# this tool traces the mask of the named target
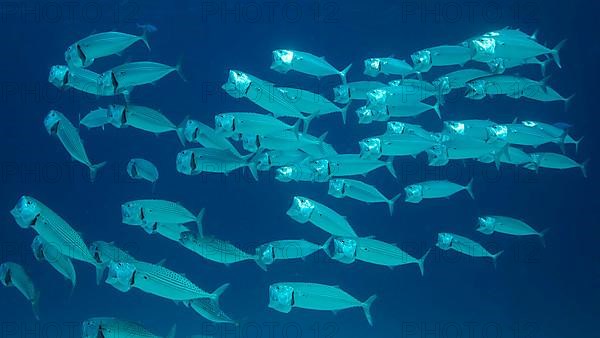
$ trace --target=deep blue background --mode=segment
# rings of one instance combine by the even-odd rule
[[[443,170],[427,170],[424,158],[396,160],[400,181],[393,181],[383,169],[366,178],[391,197],[410,182],[442,177],[465,183],[475,175],[475,202],[462,193],[448,200],[426,201],[418,205],[398,204],[394,218],[388,216],[386,207],[330,198],[325,184],[282,184],[265,173],[257,184],[247,175],[185,177],[174,171],[174,155],[181,149],[174,135],[155,136],[132,129],[80,130],[92,161],[110,161],[93,185],[88,181],[86,168],[71,161],[56,139],[48,136],[41,121],[49,109],[58,109],[74,121],[92,109],[113,102],[71,91],[61,92],[46,82],[49,66],[64,63],[63,52],[69,44],[94,32],[114,30],[137,33],[136,23],[151,23],[160,29],[150,37],[151,53],[139,43],[119,56],[97,61],[92,68],[99,72],[127,60],[152,60],[174,65],[182,57],[187,83],[173,75],[133,93],[133,102],[160,109],[177,123],[187,114],[210,125],[216,112],[256,109],[249,102],[228,97],[218,89],[232,67],[281,84],[292,84],[328,95],[338,79],[315,80],[296,73],[284,75],[269,70],[272,49],[291,48],[321,55],[340,68],[353,61],[349,80],[362,80],[362,61],[365,57],[394,55],[403,59],[419,48],[459,42],[475,34],[510,25],[530,33],[539,28],[539,40],[552,46],[565,37],[569,40],[561,54],[563,69],[550,65],[551,86],[564,95],[577,94],[568,113],[560,104],[496,98],[470,102],[454,95],[442,109],[446,119],[478,118],[509,122],[515,117],[574,124],[573,135],[585,137],[576,160],[597,159],[597,118],[598,76],[597,10],[584,1],[471,2],[365,1],[286,2],[282,3],[190,1],[160,4],[148,1],[101,1],[85,3],[2,2],[0,79],[2,104],[0,186],[0,261],[12,260],[24,264],[41,290],[42,326],[32,328],[31,309],[16,290],[0,289],[1,337],[17,337],[29,330],[41,336],[68,336],[68,327],[92,316],[114,316],[139,321],[161,336],[176,322],[180,337],[216,328],[188,309],[134,290],[125,295],[105,284],[95,286],[93,268],[77,262],[78,286],[70,298],[68,285],[48,264],[35,262],[28,247],[34,232],[18,228],[8,213],[22,193],[37,197],[67,219],[88,240],[113,241],[139,258],[150,262],[166,258],[168,267],[184,273],[208,291],[229,280],[232,285],[222,298],[222,308],[243,325],[222,337],[296,337],[295,328],[300,326],[302,337],[496,337],[536,337],[597,336],[594,319],[599,317],[598,176],[592,161],[587,181],[578,170],[533,172],[504,166],[499,175],[492,166],[477,163],[455,164]],[[390,269],[359,263],[347,266],[328,260],[321,254],[303,261],[279,262],[266,274],[249,261],[228,267],[209,263],[159,236],[148,236],[141,230],[121,224],[119,205],[126,200],[152,197],[179,201],[193,211],[207,207],[205,231],[233,242],[247,250],[272,239],[301,238],[321,243],[327,236],[317,228],[292,222],[285,214],[294,194],[315,198],[346,215],[359,233],[398,244],[417,257],[434,244],[437,231],[449,231],[465,234],[493,248],[506,249],[495,270],[488,260],[475,260],[434,250],[422,278],[414,265]],[[269,283],[286,280],[337,284],[361,300],[375,293],[380,296],[372,308],[375,326],[369,327],[359,309],[330,313],[296,309],[286,315],[267,309]],[[540,229],[551,227],[544,250],[535,238],[486,237],[473,231],[477,214],[510,214]],[[358,152],[357,141],[364,136],[383,132],[384,125],[358,126],[352,107],[347,126],[343,129],[338,114],[312,123],[316,136],[329,129],[329,140],[339,152]],[[149,185],[127,179],[124,166],[130,157],[144,157],[158,164],[161,176],[153,196]],[[427,113],[416,121],[437,132],[442,124]],[[519,69],[520,74],[540,79],[537,67]],[[431,79],[445,71],[436,69],[425,77]],[[268,326],[277,325],[273,335]]]

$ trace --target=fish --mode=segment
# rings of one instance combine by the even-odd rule
[[[528,87],[520,93],[521,96],[527,98],[534,100],[543,102],[547,102],[562,101],[564,104],[564,112],[568,111],[572,100],[575,96],[575,94],[565,97],[560,94],[555,90],[549,86],[540,87],[532,86],[533,87]]]
[[[215,131],[226,136],[230,136],[235,133],[244,134],[255,134],[266,135],[289,130],[298,135],[298,130],[299,124],[291,125],[285,123],[273,117],[266,115],[254,113],[236,112],[234,113],[223,113],[215,116]]]
[[[493,163],[498,160],[502,163],[506,163],[515,165],[519,166],[532,163],[532,159],[530,155],[525,152],[521,149],[514,147],[508,147],[506,153],[495,151],[489,154],[482,156],[476,160],[483,163]],[[497,153],[501,153],[499,157],[497,157]]]
[[[101,83],[102,78],[101,75],[85,68],[70,68],[64,65],[55,65],[50,67],[48,82],[61,89],[71,88],[86,93],[100,97],[101,96],[113,96],[123,94],[127,100],[132,88],[120,88],[116,91],[115,88],[103,86]]]
[[[93,256],[96,262],[96,282],[98,286],[102,279],[104,271],[108,266],[109,263],[113,261],[120,262],[135,262],[138,260],[132,256],[127,252],[117,247],[113,242],[95,241],[90,244],[89,249],[90,252]]]
[[[155,25],[149,24],[142,24],[136,23],[137,28],[139,28],[143,30],[144,32],[153,33],[158,31],[158,29]]]
[[[516,59],[496,58],[486,62],[491,72],[497,74],[502,74],[508,69],[530,64],[535,64],[540,66],[542,76],[545,76],[546,72],[547,65],[552,61],[549,57],[544,60],[540,60],[537,56],[524,59]]]
[[[182,301],[200,298],[210,298],[215,299],[219,296],[213,293],[209,293],[201,289],[184,276],[162,266],[139,261],[133,262],[119,262],[113,261],[109,263],[109,272],[105,282],[122,292],[126,292],[133,288],[137,288],[145,292],[164,298],[176,301]]]
[[[64,147],[73,159],[87,166],[90,172],[90,179],[92,182],[95,180],[98,170],[105,166],[106,162],[102,162],[94,165],[89,159],[77,129],[63,114],[55,110],[51,110],[44,119],[44,125],[49,135],[56,135]]]
[[[129,176],[133,179],[141,180],[145,180],[154,184],[159,178],[159,174],[158,170],[154,164],[147,160],[139,158],[132,158],[127,165],[127,172]]]
[[[434,66],[443,66],[462,65],[471,60],[474,54],[472,49],[462,46],[441,45],[418,51],[412,54],[411,53],[411,58],[414,70],[420,73],[429,71]]]
[[[139,323],[134,322],[111,317],[93,317],[82,322],[82,338],[96,338],[100,337],[109,338],[162,338],[162,336],[155,335]],[[176,331],[176,325],[173,325],[169,332],[164,338],[174,338]]]
[[[404,251],[400,249],[397,245],[384,242],[371,237],[349,238],[338,237],[332,239],[333,243],[333,254],[328,253],[331,258],[342,262],[348,264],[358,260],[373,264],[386,266],[391,268],[402,265],[416,263],[418,266],[422,276],[424,275],[424,263],[431,249],[427,250],[425,254],[420,258],[413,257]]]
[[[23,267],[17,263],[11,262],[5,262],[0,265],[0,283],[6,287],[16,287],[29,302],[31,302],[32,307],[35,318],[39,321],[39,304],[40,292],[35,286],[32,280]]]
[[[493,127],[497,125],[495,122],[488,120],[461,120],[459,121],[444,121],[443,132],[450,135],[457,135],[480,140],[484,141],[489,138],[488,127]]]
[[[343,179],[333,179],[329,181],[328,194],[334,197],[339,198],[348,197],[368,203],[379,203],[377,202],[387,203],[390,215],[393,215],[395,202],[401,197],[401,193],[398,194],[391,199],[389,199],[382,194],[378,189],[373,186],[360,181],[345,178]]]
[[[309,155],[303,151],[297,150],[269,150],[261,152],[255,156],[254,161],[258,170],[263,171],[267,171],[274,167],[281,167],[294,164],[303,162]]]
[[[420,137],[426,139],[430,139],[436,141],[440,141],[440,136],[436,133],[429,132],[419,125],[402,122],[396,121],[391,121],[386,123],[386,131],[383,136],[390,135],[411,135]]]
[[[519,98],[523,96],[523,93],[530,92],[534,92],[548,88],[546,84],[547,78],[540,81],[537,81],[520,76],[508,75],[491,75],[489,76],[475,79],[466,83],[467,90],[465,96],[467,98],[477,100],[482,99],[487,96],[500,95],[505,95],[512,98]]]
[[[489,252],[480,244],[468,238],[451,233],[438,233],[438,236],[436,246],[442,250],[453,250],[472,257],[486,257],[491,258],[495,268],[497,263],[497,258],[504,252],[503,250],[493,254]]]
[[[190,231],[190,228],[183,224],[173,223],[161,223],[156,222],[149,224],[143,224],[139,226],[149,234],[159,234],[166,238],[178,243],[182,233]]]
[[[276,71],[284,74],[291,70],[317,77],[319,79],[326,76],[335,75],[340,76],[342,83],[346,83],[346,75],[353,64],[350,64],[340,71],[326,61],[324,57],[318,57],[309,53],[299,51],[282,49],[279,49],[272,52],[273,60],[270,68]]]
[[[301,163],[297,164],[284,165],[276,169],[275,174],[275,179],[281,182],[287,182],[294,181],[303,182],[301,181],[310,182],[324,181],[328,180],[327,175],[325,178],[319,177],[312,167],[307,163]]]
[[[538,232],[525,222],[521,220],[505,216],[490,215],[478,217],[478,223],[479,227],[476,230],[481,233],[489,235],[495,232],[517,236],[526,236],[531,235],[538,236],[543,246],[545,247],[545,242],[544,237],[550,228]]]
[[[215,262],[227,265],[234,263],[250,260],[256,260],[256,256],[245,252],[228,242],[209,236],[202,236],[191,231],[181,233],[179,243],[186,248],[206,259]]]
[[[177,126],[172,122],[162,113],[154,109],[147,107],[135,105],[129,105],[125,106],[119,105],[110,105],[108,109],[111,117],[111,124],[117,128],[121,128],[129,126],[142,130],[157,134],[174,131],[182,144],[185,144],[185,137],[182,128]]]
[[[108,109],[103,108],[99,108],[91,111],[82,118],[81,117],[78,124],[83,125],[89,129],[94,128],[101,127],[103,130],[105,125],[110,123],[110,118],[109,114]]]
[[[156,82],[174,71],[185,81],[180,63],[175,66],[171,66],[159,63],[147,61],[137,61],[123,64],[101,74],[99,82],[105,88],[118,92],[125,89]]]
[[[366,108],[374,108],[385,109],[386,106],[408,106],[417,104],[420,101],[439,95],[438,90],[431,84],[427,85],[411,83],[408,82],[409,78],[401,82],[394,85],[389,85],[385,87],[372,90],[366,93],[367,101]]]
[[[424,199],[441,198],[446,198],[463,190],[467,192],[472,199],[475,199],[472,189],[473,179],[471,179],[468,184],[464,186],[445,180],[433,180],[409,185],[404,188],[405,194],[406,194],[405,201],[411,203],[418,203]]]
[[[295,134],[293,131],[284,131],[265,135],[257,134],[243,134],[242,136],[243,148],[250,152],[255,152],[266,149],[269,150],[307,150],[306,153],[315,153],[324,154],[326,145],[324,141],[328,134],[327,132],[326,132],[318,138],[305,133],[301,133]]]
[[[377,159],[383,156],[412,156],[414,157],[438,144],[435,140],[423,138],[417,135],[405,134],[396,134],[392,135],[388,134],[377,137],[366,138],[360,141],[359,140],[360,157],[366,159]]]
[[[216,295],[216,299],[206,298],[202,298],[191,300],[181,302],[187,307],[192,308],[195,312],[199,314],[206,319],[212,322],[217,323],[237,324],[234,320],[229,317],[226,313],[221,310],[219,303],[219,296],[229,287],[230,283],[225,283],[212,293]]]
[[[552,143],[563,144],[564,136],[554,137],[548,133],[538,128],[534,125],[529,125],[521,123],[514,123],[512,124],[496,125],[487,128],[488,134],[488,142],[499,140],[514,145],[530,146],[537,147],[543,144]]]
[[[35,258],[39,261],[47,261],[51,266],[68,280],[72,283],[72,289],[74,289],[76,285],[76,273],[74,267],[70,258],[64,255],[50,243],[44,240],[41,236],[37,235],[34,239],[31,246]]]
[[[320,250],[325,250],[330,241],[328,241],[322,245],[312,243],[303,239],[298,240],[282,240],[272,241],[261,245],[256,248],[257,264],[265,271],[267,271],[267,266],[273,264],[276,260],[299,259],[304,259],[308,256]]]
[[[507,152],[509,144],[505,142],[498,141],[494,142],[486,142],[486,141],[460,135],[454,135],[444,142],[434,146],[427,151],[431,166],[431,162],[436,160],[445,159],[446,164],[448,160],[478,159],[488,155],[493,154],[497,166],[500,164],[500,159],[503,154],[507,155],[509,157]]]
[[[326,206],[308,198],[300,196],[294,196],[292,204],[286,213],[289,217],[298,222],[303,224],[309,222],[334,236],[358,237],[344,216],[339,215],[338,213]]]
[[[311,118],[304,115],[285,97],[283,93],[276,88],[274,84],[243,72],[235,70],[230,70],[228,80],[222,87],[229,95],[235,98],[245,98],[269,112],[273,114],[276,118],[283,117],[291,117],[306,120]]]
[[[397,59],[390,57],[386,58],[369,58],[364,60],[364,70],[363,74],[368,76],[375,77],[380,74],[389,75],[398,75],[403,78],[409,75],[417,73],[411,65],[404,60]]]
[[[165,200],[153,199],[144,199],[142,200],[135,200],[126,202],[121,205],[122,217],[122,223],[130,225],[141,225],[159,223],[176,223],[183,224],[191,222],[195,222],[198,227],[202,227],[202,221],[204,213],[204,209],[196,215],[192,214],[190,211],[180,204],[175,202]]]
[[[452,90],[466,87],[467,83],[474,80],[478,78],[484,77],[492,75],[491,73],[483,70],[477,69],[463,69],[448,73],[432,81],[432,84],[437,88],[440,93],[444,95],[450,93]]]
[[[333,88],[334,99],[334,103],[347,104],[355,100],[367,100],[367,93],[372,90],[380,88],[386,87],[387,85],[381,82],[373,81],[358,81],[354,82],[349,82],[346,84],[342,84],[337,86]]]
[[[94,265],[96,265],[95,259],[93,258],[81,236],[61,217],[41,202],[30,196],[23,195],[19,199],[16,205],[10,212],[18,225],[22,228],[31,228],[39,234],[46,242],[50,243],[61,253],[67,257]]]
[[[584,178],[587,178],[587,164],[589,163],[589,159],[583,162],[584,163],[579,163],[572,159],[564,155],[555,153],[545,152],[538,152],[536,153],[530,153],[532,161],[531,163],[525,165],[524,167],[528,169],[537,171],[540,167],[543,168],[557,169],[562,170],[574,168],[579,168],[581,171]]]
[[[140,36],[113,31],[94,34],[86,37],[70,45],[65,52],[65,60],[70,67],[89,67],[96,59],[120,53],[127,48],[138,41],[143,41],[149,51],[151,49],[147,39],[146,32]]]
[[[566,39],[559,42],[555,47],[551,49],[539,44],[536,40],[520,35],[500,33],[498,32],[491,32],[472,39],[467,42],[469,47],[474,51],[473,60],[477,61],[486,62],[497,58],[514,59],[526,59],[543,55],[550,56],[555,62],[558,67],[562,68],[560,61],[559,51],[562,49],[566,42]]]
[[[213,149],[207,148],[191,148],[179,152],[176,157],[176,170],[180,173],[187,175],[198,175],[204,172],[221,173],[226,175],[235,170],[241,168],[248,167],[254,179],[258,181],[258,175],[256,167],[256,163],[252,161],[254,155],[250,154],[245,156],[238,156],[232,153],[228,150]]]
[[[570,127],[570,125],[565,125],[561,124],[553,125],[536,121],[527,120],[520,122],[528,127],[533,127],[538,129],[546,133],[555,139],[560,139],[559,145],[570,144],[576,145],[574,146],[577,153],[580,142],[583,140],[583,137],[576,140],[568,134],[568,130]],[[565,150],[561,149],[564,154]]]
[[[395,178],[397,178],[396,172],[393,163],[394,158],[390,156],[385,162],[377,159],[370,159],[361,157],[360,154],[338,154],[336,155],[331,155],[321,159],[312,162],[314,167],[318,168],[318,170],[328,178],[335,177],[339,177],[359,175],[366,175],[372,171],[385,166],[389,173]]]
[[[344,107],[339,107],[321,95],[302,89],[287,87],[276,87],[276,88],[290,104],[304,114],[311,115],[305,121],[304,130],[308,129],[309,121],[316,117],[319,117],[328,114],[338,112],[340,113],[344,124],[346,123],[346,119],[348,104]]]
[[[356,307],[362,308],[369,324],[373,325],[370,309],[377,296],[373,295],[363,302],[358,300],[337,286],[333,286],[313,283],[289,282],[273,283],[269,288],[269,307],[283,313],[289,313],[293,307],[316,310],[336,311],[349,308]]]
[[[241,157],[241,155],[235,147],[222,134],[218,133],[212,128],[196,120],[193,120],[186,117],[180,125],[180,129],[183,129],[183,135],[186,142],[197,143],[207,148],[224,150],[228,150],[235,155]]]

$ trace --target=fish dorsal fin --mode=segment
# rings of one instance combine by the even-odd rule
[[[164,266],[165,262],[166,262],[166,258],[164,258],[162,259],[155,264],[159,266]]]

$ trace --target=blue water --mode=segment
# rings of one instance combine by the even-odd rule
[[[63,52],[69,44],[94,32],[114,30],[139,34],[138,24],[153,24],[158,30],[150,35],[150,53],[140,43],[119,55],[96,61],[92,68],[99,72],[126,61],[149,60],[175,65],[181,58],[187,83],[174,75],[134,91],[132,102],[158,108],[176,123],[188,115],[212,126],[214,113],[259,109],[246,100],[235,100],[220,90],[229,69],[238,69],[279,84],[299,86],[331,97],[331,87],[338,84],[339,78],[314,79],[298,73],[279,74],[269,69],[272,49],[286,48],[321,54],[340,69],[353,62],[348,78],[352,81],[367,79],[362,75],[362,59],[375,56],[406,58],[415,50],[442,44],[454,44],[476,34],[508,25],[530,32],[539,29],[539,40],[552,46],[566,37],[568,42],[561,54],[563,69],[550,65],[551,86],[564,95],[577,94],[567,113],[560,103],[545,103],[496,97],[474,102],[453,95],[442,109],[445,119],[489,118],[508,124],[514,117],[572,124],[575,137],[586,136],[575,159],[598,158],[597,80],[598,76],[597,9],[582,1],[467,2],[443,1],[384,1],[256,2],[180,1],[176,2],[126,1],[90,3],[21,1],[0,3],[2,56],[0,64],[2,105],[0,179],[0,260],[23,263],[41,292],[41,321],[35,322],[29,305],[15,289],[0,288],[0,337],[78,337],[80,322],[92,316],[112,316],[141,322],[154,333],[164,335],[175,322],[179,338],[195,334],[214,334],[223,337],[598,337],[595,322],[600,315],[598,231],[598,177],[593,160],[586,180],[578,170],[533,172],[504,165],[499,174],[493,166],[473,162],[455,163],[441,169],[427,168],[425,157],[397,159],[398,181],[381,168],[365,179],[391,197],[409,183],[444,177],[465,184],[473,176],[476,201],[464,194],[414,205],[399,203],[392,218],[384,205],[368,205],[348,199],[337,200],[327,195],[326,183],[281,183],[265,172],[256,183],[248,173],[209,174],[191,177],[176,173],[173,159],[181,147],[173,133],[157,136],[132,129],[80,130],[92,161],[110,161],[93,185],[89,182],[87,168],[70,160],[56,138],[48,136],[41,121],[50,108],[61,111],[73,121],[96,107],[121,102],[122,98],[98,98],[70,90],[62,92],[47,82],[49,66],[64,63]],[[250,251],[259,244],[278,239],[304,238],[319,244],[328,236],[313,225],[296,223],[285,214],[293,195],[303,195],[325,203],[347,217],[358,233],[395,243],[417,257],[435,244],[437,232],[448,231],[467,235],[494,249],[506,249],[495,270],[489,260],[466,257],[433,249],[422,278],[414,264],[391,269],[358,262],[347,266],[331,260],[321,253],[300,261],[276,262],[266,274],[250,261],[227,267],[207,261],[161,237],[121,223],[120,204],[127,200],[154,197],[180,202],[195,212],[206,207],[205,231]],[[212,325],[189,309],[136,290],[124,294],[104,283],[96,287],[93,267],[77,262],[78,284],[71,297],[68,283],[46,263],[35,261],[29,248],[34,231],[19,229],[8,212],[22,194],[33,195],[59,213],[89,241],[109,240],[141,259],[154,263],[166,258],[166,266],[182,273],[210,292],[225,281],[233,284],[220,300],[223,310],[241,323],[239,327]],[[268,285],[281,281],[306,281],[338,285],[362,301],[374,293],[379,296],[372,308],[374,327],[368,325],[360,308],[333,313],[295,309],[287,315],[268,308]],[[358,125],[353,104],[345,127],[337,114],[314,121],[310,132],[317,135],[329,130],[328,141],[341,153],[358,153],[357,140],[383,132],[384,124]],[[520,217],[538,229],[550,228],[544,249],[536,238],[488,237],[474,231],[477,216],[488,213]],[[149,184],[129,179],[124,168],[130,157],[143,157],[157,164],[161,176],[153,195]],[[413,122],[438,132],[442,123],[428,112]],[[539,69],[531,65],[517,70],[521,75],[539,79]],[[430,80],[451,69],[435,69],[424,76]]]

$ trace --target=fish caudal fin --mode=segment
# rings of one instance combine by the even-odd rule
[[[90,181],[93,182],[94,182],[97,174],[97,171],[106,165],[107,162],[106,161],[93,165],[89,166],[90,174]]]
[[[347,116],[347,111],[350,104],[348,103],[347,105],[340,109],[341,117],[342,115],[343,124],[346,124]]]
[[[585,178],[587,178],[588,177],[587,172],[587,167],[589,163],[590,159],[585,160],[580,166],[582,173],[584,177]]]
[[[175,338],[176,330],[176,324],[174,324],[169,331],[166,337],[164,338]]]
[[[564,109],[566,113],[569,110],[572,99],[575,97],[575,93],[571,95],[564,100]]]
[[[550,229],[551,228],[547,228],[538,233],[539,238],[543,247],[545,248],[546,247],[545,236]]]
[[[348,72],[352,66],[352,63],[349,64],[349,65],[340,72],[340,74],[343,84],[347,84],[347,81],[346,76]]]
[[[377,299],[377,295],[373,295],[367,299],[362,305],[363,310],[365,314],[367,320],[372,327],[373,325],[372,318],[370,310],[371,308],[372,303]]]
[[[262,261],[260,259],[257,255],[254,259],[256,263],[263,271],[267,272],[268,270],[267,265]]]
[[[189,115],[186,115],[182,122],[177,126],[175,130],[177,134],[179,140],[183,147],[184,146],[186,145],[186,141],[184,133],[185,126],[186,126],[189,119]]]
[[[144,29],[144,30],[140,38],[144,43],[149,51],[151,50],[151,49],[150,45],[148,41],[148,30]]]
[[[38,320],[39,321],[40,320],[39,311],[39,305],[40,291],[36,289],[34,297],[31,301],[33,313],[37,321]]]
[[[429,248],[426,252],[421,258],[417,260],[417,263],[418,265],[422,276],[424,276],[424,265],[425,261],[431,250],[431,248]]]
[[[559,50],[563,48],[565,43],[566,43],[567,39],[565,39],[561,41],[552,49],[551,54],[554,61],[560,69],[562,66],[560,61]]]
[[[196,221],[198,234],[200,237],[203,237],[203,220],[205,213],[205,208],[201,208],[203,209],[200,211],[196,217]]]
[[[546,71],[547,65],[553,60],[549,58],[547,58],[547,59],[541,62],[540,63],[541,72],[542,76],[546,77]]]
[[[97,263],[96,266],[96,282],[99,286],[102,279],[104,271],[104,270],[106,267],[105,263]]]
[[[473,200],[475,199],[475,197],[472,188],[473,183],[474,179],[475,178],[471,178],[471,179],[467,185],[466,184],[465,189]]]
[[[584,138],[584,136],[583,136],[576,141],[575,142],[575,152],[578,153],[578,151],[579,145]]]
[[[491,257],[493,261],[494,267],[496,270],[497,266],[497,258],[505,251],[503,250],[502,250],[498,252],[497,253],[492,255]]]
[[[330,236],[321,247],[321,248],[329,258],[332,258],[332,256],[329,250],[330,244],[334,237],[332,236]]]
[[[303,123],[303,133],[308,133],[308,129],[312,120],[318,115],[314,114],[312,114],[307,116],[302,119]]]
[[[180,58],[176,66],[175,65],[175,70],[180,77],[184,82],[188,82],[187,78],[184,75],[182,69],[182,61],[183,57],[180,57]]]
[[[211,298],[216,302],[214,303],[219,304],[219,301],[220,297],[226,290],[230,285],[230,283],[225,283],[217,288],[211,295]]]
[[[394,158],[393,156],[390,156],[385,163],[386,167],[392,176],[396,179],[397,179],[397,175],[393,164]]]
[[[387,201],[388,205],[390,216],[392,216],[394,212],[394,206],[398,199],[402,196],[402,192],[400,192],[394,197],[390,200]]]
[[[432,108],[436,113],[440,120],[442,120],[442,118],[440,108],[440,102],[438,99],[433,106],[432,107]]]

